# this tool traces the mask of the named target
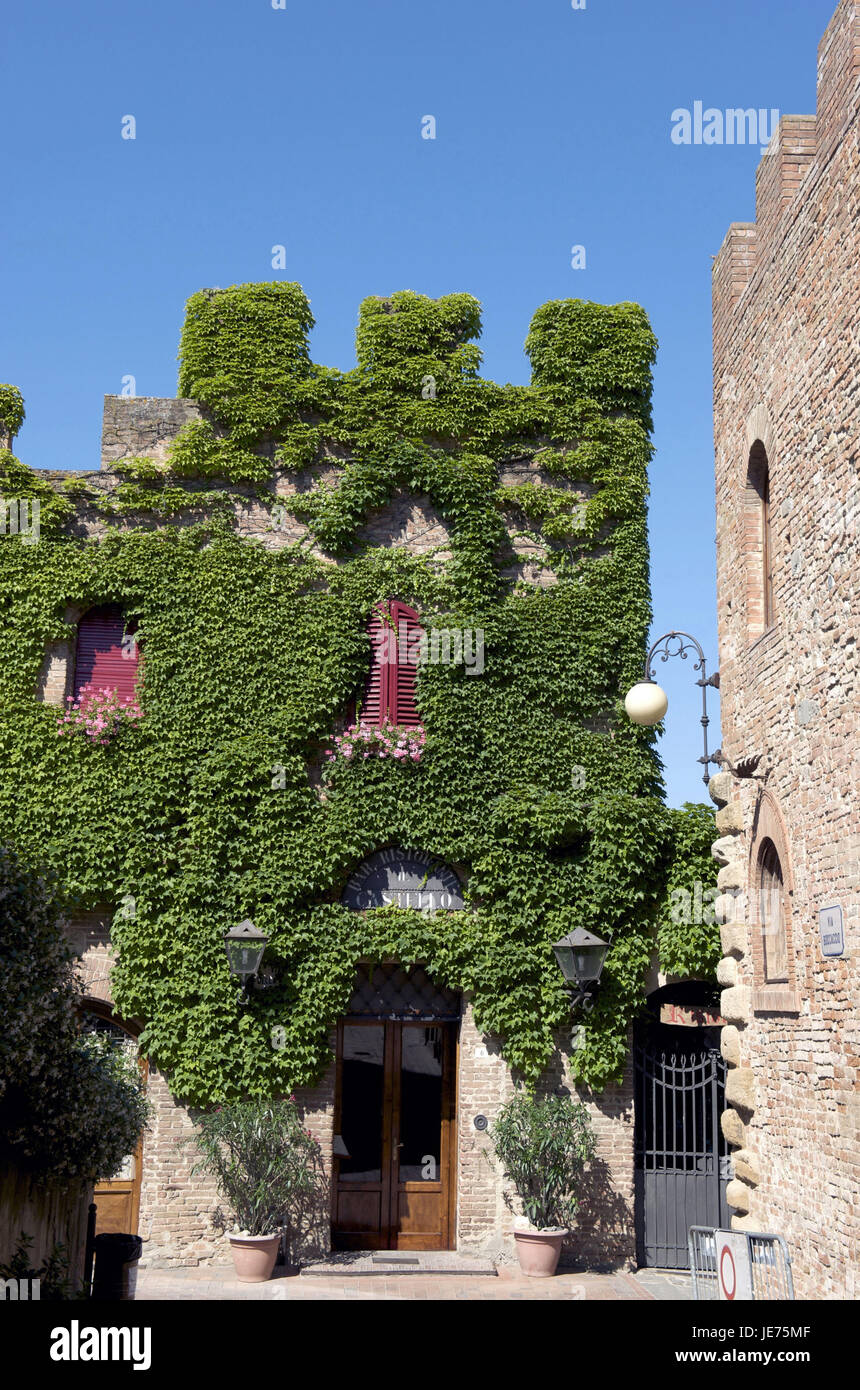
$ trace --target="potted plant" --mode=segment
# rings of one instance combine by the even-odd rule
[[[539,1099],[529,1092],[519,1091],[501,1108],[489,1132],[495,1153],[506,1180],[513,1184],[528,1225],[513,1232],[521,1271],[530,1277],[550,1277],[556,1271],[564,1239],[575,1216],[578,1204],[577,1190],[584,1167],[594,1154],[594,1137],[586,1107],[569,1096],[554,1095]]]
[[[254,1099],[216,1108],[196,1121],[194,1140],[202,1156],[192,1171],[211,1174],[234,1219],[233,1229],[228,1231],[237,1278],[244,1282],[263,1282],[271,1277],[283,1230],[296,1203],[313,1191],[317,1183],[316,1164],[319,1146],[303,1125],[293,1096],[286,1100],[268,1101]]]

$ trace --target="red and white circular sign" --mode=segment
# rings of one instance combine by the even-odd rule
[[[737,1279],[734,1259],[730,1248],[726,1245],[721,1249],[719,1267],[719,1275],[724,1298],[729,1301],[734,1301],[737,1285]]]

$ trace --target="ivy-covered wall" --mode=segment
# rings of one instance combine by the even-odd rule
[[[479,377],[480,305],[464,293],[434,301],[408,291],[361,304],[355,369],[344,373],[313,364],[308,348],[311,311],[299,285],[278,283],[199,292],[190,298],[180,349],[179,392],[202,403],[205,417],[186,426],[164,459],[134,457],[115,467],[109,495],[70,475],[59,484],[0,454],[0,496],[40,498],[40,542],[0,536],[0,822],[3,838],[28,860],[56,871],[71,909],[116,904],[114,998],[120,1012],[144,1020],[143,1048],[168,1076],[174,1094],[196,1104],[310,1085],[327,1063],[329,1028],[347,1004],[358,958],[423,962],[441,984],[473,992],[477,1027],[500,1037],[507,1061],[529,1080],[539,1076],[570,1013],[550,944],[578,924],[613,938],[600,995],[573,1059],[576,1077],[597,1089],[619,1075],[658,933],[662,969],[708,973],[719,953],[713,925],[673,927],[665,910],[669,889],[714,878],[710,810],[668,811],[652,734],[627,721],[620,696],[640,675],[650,615],[646,511],[653,334],[639,306],[553,301],[536,312],[526,343],[532,366],[531,386],[500,386]],[[421,667],[417,694],[428,741],[421,761],[335,758],[320,789],[313,774],[369,670],[368,618],[374,603],[394,596],[418,609],[426,626],[483,630],[485,671],[440,664]],[[143,717],[104,744],[58,733],[57,712],[34,696],[47,646],[68,637],[67,611],[117,601],[140,623]],[[413,910],[348,911],[337,901],[345,879],[363,857],[388,844],[423,849],[468,870],[468,911],[429,916]],[[448,559],[369,542],[365,525],[395,494],[426,495],[450,533]],[[308,535],[279,549],[240,539],[235,530],[237,487],[273,507],[279,478],[317,479],[286,502]],[[247,915],[271,937],[267,957],[280,982],[241,1008],[227,969],[222,933]],[[514,535],[536,544],[549,583],[527,585],[504,577]],[[98,541],[76,536],[74,518],[96,506],[111,525]],[[504,484],[507,466],[527,463],[530,481]]]

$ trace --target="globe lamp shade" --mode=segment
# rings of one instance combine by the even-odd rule
[[[660,686],[655,681],[642,681],[633,686],[625,698],[625,709],[632,722],[638,725],[647,726],[656,725],[665,715],[668,705],[668,698]]]

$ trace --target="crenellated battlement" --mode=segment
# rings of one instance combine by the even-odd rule
[[[860,110],[860,0],[841,0],[818,47],[817,106],[816,115],[784,115],[758,167],[756,178],[756,223],[732,223],[714,264],[714,296],[721,313],[736,303],[758,269],[777,256],[787,229],[806,205],[814,202],[816,185],[841,147]]]

